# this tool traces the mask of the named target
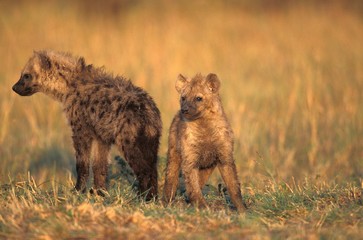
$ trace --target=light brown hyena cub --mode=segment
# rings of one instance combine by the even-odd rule
[[[170,128],[167,166],[164,193],[164,201],[169,202],[173,200],[177,189],[180,167],[185,178],[185,183],[188,196],[192,204],[203,207],[206,207],[206,202],[202,195],[201,189],[205,184],[213,170],[218,167],[224,181],[230,194],[233,203],[239,212],[245,211],[237,175],[236,166],[233,157],[233,132],[228,122],[222,106],[219,94],[220,81],[216,75],[211,73],[206,77],[199,74],[190,79],[180,75],[176,83],[176,89],[180,95],[180,102],[181,108],[174,118]]]
[[[21,74],[20,80],[13,86],[13,90],[21,96],[29,96],[37,92],[41,92],[53,98],[61,103],[73,133],[73,140],[76,156],[77,182],[75,188],[85,192],[91,163],[90,158],[92,145],[95,144],[95,154],[92,166],[94,177],[94,187],[101,196],[105,190],[108,168],[108,157],[111,145],[116,145],[132,168],[139,182],[139,192],[146,195],[147,200],[157,196],[157,155],[162,125],[159,110],[151,97],[142,89],[133,85],[130,81],[120,77],[115,77],[105,72],[103,68],[98,68],[86,64],[83,58],[74,57],[69,54],[50,51],[40,51],[34,53],[25,66]]]

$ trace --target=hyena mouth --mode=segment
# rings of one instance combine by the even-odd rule
[[[29,96],[33,94],[34,92],[31,90],[33,89],[28,87],[24,89],[23,87],[19,87],[19,85],[15,84],[12,88],[12,90],[21,96]]]
[[[197,119],[201,117],[201,114],[199,113],[192,114],[188,112],[189,113],[182,113],[183,120],[184,119],[188,121],[192,121]]]

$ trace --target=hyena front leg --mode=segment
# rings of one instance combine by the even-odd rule
[[[219,164],[218,167],[222,177],[226,185],[232,201],[236,208],[237,208],[238,212],[243,213],[246,209],[242,199],[242,193],[241,195],[240,185],[238,181],[236,166],[232,158],[231,161],[224,163]]]
[[[76,162],[77,180],[75,188],[79,191],[85,192],[86,188],[86,184],[89,176],[90,158],[92,142],[92,139],[89,138],[76,135],[73,135],[73,142],[75,150],[76,156]]]
[[[185,159],[182,163],[182,168],[185,179],[185,183],[186,189],[189,199],[192,204],[197,206],[200,207],[207,207],[207,204],[202,194],[199,177],[199,171],[198,167],[193,164],[189,164],[191,159]]]
[[[108,169],[108,162],[110,147],[111,146],[100,141],[96,141],[96,150],[93,165],[92,167],[94,176],[94,187],[100,195],[103,195],[102,190],[106,190],[107,189],[106,185]]]
[[[166,170],[165,181],[163,199],[165,203],[168,203],[172,201],[175,197],[179,181],[179,176],[181,165],[182,160],[180,155],[176,150],[176,144],[174,143],[170,143],[170,139],[169,142],[169,148],[167,156],[167,165]]]

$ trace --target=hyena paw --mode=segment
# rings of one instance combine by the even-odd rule
[[[110,196],[107,190],[105,189],[95,189],[91,188],[89,192],[90,192],[90,194],[99,196],[104,197]]]

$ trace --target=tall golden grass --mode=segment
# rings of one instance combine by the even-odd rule
[[[221,94],[225,108],[235,133],[235,156],[242,183],[258,182],[272,176],[276,179],[300,179],[319,176],[330,181],[341,181],[347,179],[361,180],[363,173],[363,32],[362,4],[358,1],[256,1],[142,1],[54,1],[0,1],[0,181],[6,181],[29,171],[40,182],[55,178],[62,180],[67,178],[67,171],[74,171],[74,160],[70,132],[59,104],[40,94],[29,97],[19,97],[10,88],[17,80],[23,66],[35,49],[54,49],[84,56],[87,62],[99,66],[103,65],[111,72],[131,78],[134,83],[146,89],[155,99],[161,111],[164,125],[160,156],[165,158],[167,147],[167,133],[172,118],[178,108],[178,97],[174,87],[176,76],[180,73],[192,76],[196,73],[216,72],[222,81]],[[217,181],[219,175],[214,175],[211,181]],[[161,160],[161,177],[164,164]]]

